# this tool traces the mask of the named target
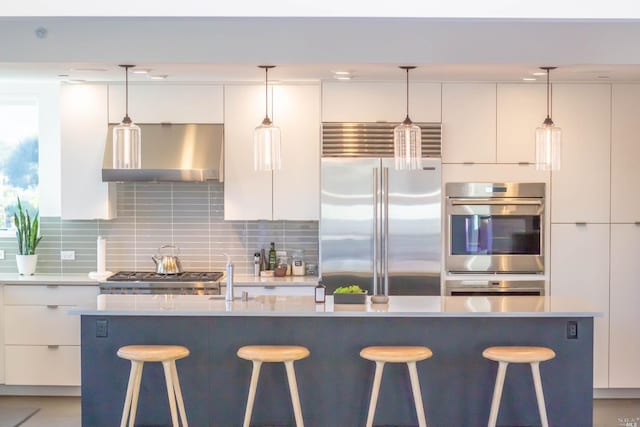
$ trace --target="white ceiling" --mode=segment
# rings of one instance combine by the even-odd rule
[[[397,65],[417,65],[411,76],[412,81],[521,81],[544,65],[555,65],[560,68],[552,72],[552,81],[611,81],[640,82],[640,50],[636,47],[640,36],[640,22],[631,21],[427,19],[369,18],[78,18],[0,18],[0,80],[50,80],[123,81],[124,73],[116,64],[127,63],[151,70],[151,74],[168,76],[164,82],[262,82],[265,74],[255,67],[260,64],[276,64],[277,68],[270,73],[270,78],[284,82],[333,81],[334,71],[351,71],[356,81],[404,81],[404,74]],[[148,76],[131,74],[131,82],[150,82]]]

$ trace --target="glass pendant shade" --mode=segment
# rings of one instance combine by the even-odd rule
[[[279,128],[274,126],[268,115],[268,70],[274,66],[263,65],[258,67],[265,70],[265,117],[262,123],[254,129],[254,170],[259,171],[268,171],[279,170],[281,167],[281,132]]]
[[[134,65],[120,65],[125,71],[125,115],[120,124],[113,128],[113,169],[141,169],[141,129],[133,123],[128,114],[128,69]]]
[[[141,168],[141,131],[139,127],[131,122],[127,123],[123,122],[113,128],[113,169],[137,169]]]
[[[535,140],[536,142],[536,168],[539,170],[559,170],[561,166],[561,143],[562,135],[561,128],[555,126],[551,120],[545,120],[542,126],[536,128]]]
[[[414,170],[422,168],[421,158],[422,150],[422,145],[421,130],[419,126],[413,124],[409,117],[409,70],[414,69],[414,66],[403,66],[398,67],[406,71],[406,92],[407,113],[404,121],[394,128],[394,157],[396,170]]]
[[[254,170],[259,171],[279,170],[281,166],[280,137],[280,129],[272,124],[266,117],[262,124],[254,129]]]
[[[415,125],[409,120],[404,122],[394,128],[394,149],[395,169],[400,170],[413,170],[422,168],[421,159],[421,130],[419,126]]]

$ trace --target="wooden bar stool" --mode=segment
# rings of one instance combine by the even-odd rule
[[[385,362],[396,363],[406,363],[408,368],[419,427],[426,427],[426,422],[416,365],[416,362],[432,357],[432,352],[428,347],[420,346],[370,346],[361,350],[360,357],[376,362],[376,367],[366,425],[368,427],[372,427],[384,366]]]
[[[297,427],[304,426],[294,367],[293,362],[307,357],[311,354],[308,349],[302,346],[276,345],[252,345],[241,347],[237,352],[238,357],[253,362],[253,366],[247,403],[244,419],[243,426],[248,427],[250,422],[254,403],[260,369],[263,362],[280,362],[284,363],[286,370],[294,412]]]
[[[186,347],[173,345],[130,345],[121,347],[117,352],[118,357],[131,361],[131,368],[120,427],[125,427],[128,419],[129,427],[133,427],[135,422],[140,387],[144,362],[161,362],[163,366],[173,427],[179,427],[178,418],[176,412],[176,400],[183,426],[188,427],[186,415],[177,372],[175,361],[187,357],[190,353]]]
[[[485,358],[495,361],[499,363],[488,424],[488,427],[495,427],[497,420],[501,397],[507,368],[509,363],[529,363],[531,368],[542,427],[548,427],[548,423],[541,380],[539,367],[539,363],[545,361],[555,358],[555,352],[549,348],[543,347],[509,346],[497,346],[485,349],[482,354]]]

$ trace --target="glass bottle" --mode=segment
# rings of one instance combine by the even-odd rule
[[[275,243],[271,241],[268,256],[268,269],[271,270],[275,270],[275,269],[277,265],[277,260],[275,247]]]

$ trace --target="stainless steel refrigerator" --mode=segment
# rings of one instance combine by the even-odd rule
[[[437,158],[423,159],[423,170],[413,171],[397,171],[394,167],[393,158],[388,158],[389,150],[383,150],[384,157],[343,157],[328,148],[329,144],[323,143],[323,155],[321,166],[320,270],[322,280],[330,294],[339,286],[357,284],[371,294],[385,293],[389,295],[440,295],[441,245],[441,160]]]

